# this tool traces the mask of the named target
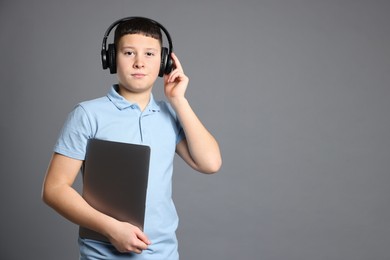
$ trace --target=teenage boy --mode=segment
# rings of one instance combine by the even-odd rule
[[[42,196],[45,202],[66,218],[76,224],[101,233],[109,239],[110,243],[81,238],[79,238],[80,259],[155,259],[162,260],[179,259],[177,241],[175,233],[178,223],[178,219],[171,195],[173,159],[175,152],[192,168],[203,173],[216,173],[220,168],[222,162],[218,143],[202,124],[190,106],[185,96],[186,89],[189,81],[176,55],[172,52],[173,70],[164,75],[164,91],[167,101],[157,101],[153,98],[152,89],[159,74],[161,60],[162,44],[161,28],[153,21],[146,18],[135,18],[124,21],[116,27],[114,40],[118,83],[112,86],[107,96],[78,104],[69,115],[55,146],[53,155],[44,180]],[[92,138],[147,145],[151,147],[151,155],[144,227],[143,231],[129,223],[119,221],[94,209],[83,198],[72,186],[82,166],[85,155],[87,141]]]

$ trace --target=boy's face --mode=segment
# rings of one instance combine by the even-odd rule
[[[161,47],[160,43],[157,39],[139,34],[129,34],[123,36],[118,43],[116,60],[117,64],[117,74],[120,87],[125,91],[135,93],[150,92],[157,77],[160,69],[161,51]]]

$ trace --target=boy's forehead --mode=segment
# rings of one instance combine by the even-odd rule
[[[140,34],[136,33],[138,34],[126,34],[121,37],[119,41],[119,45],[129,45],[127,44],[136,45],[144,45],[146,48],[146,46],[161,47],[160,41],[157,39],[152,37],[145,34]]]

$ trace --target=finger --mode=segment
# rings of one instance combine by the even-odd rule
[[[144,244],[149,245],[151,244],[151,242],[148,238],[145,233],[142,232],[142,231],[138,229],[136,232],[137,238],[143,242]]]
[[[174,62],[175,68],[180,70],[181,72],[183,69],[182,70],[182,66],[177,56],[176,56],[172,51],[171,56]]]
[[[174,82],[179,76],[180,78],[180,73],[182,72],[178,71],[174,70],[176,71],[171,72],[170,76],[169,74],[168,82]]]
[[[174,83],[174,82],[178,83],[184,81],[185,79],[185,77],[183,73],[179,73],[181,74],[176,74],[171,76],[168,82],[170,83]]]
[[[135,248],[135,249],[131,251],[137,254],[141,254],[143,250],[138,248]]]
[[[171,83],[174,82],[177,77],[177,72],[179,71],[174,70],[168,75],[167,79],[167,83]]]
[[[143,241],[139,239],[136,243],[135,241],[130,250],[130,251],[134,252],[138,254],[141,254],[144,249],[145,251],[148,247],[148,244]]]
[[[148,247],[149,246],[144,243],[140,241],[139,242],[133,245],[129,251],[135,252],[139,254],[140,253],[144,250],[146,250]]]

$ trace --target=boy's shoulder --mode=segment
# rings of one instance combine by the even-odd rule
[[[103,96],[101,97],[100,97],[88,100],[81,101],[78,105],[85,107],[98,106],[104,104],[106,104],[109,100],[107,96]]]
[[[81,102],[75,104],[72,110],[69,115],[71,117],[75,117],[80,119],[83,118],[97,117],[102,111],[107,111],[108,106],[107,104],[109,103],[108,98],[103,96],[98,98],[88,100],[80,101]]]
[[[115,103],[116,102],[115,99],[116,99],[120,100],[121,98],[117,92],[116,89],[117,88],[116,85],[113,85],[106,94],[106,95],[95,98],[90,99],[82,101],[81,102],[77,104],[77,106],[85,108],[92,108],[92,109],[97,107],[98,108],[105,105],[109,104],[113,102]]]

